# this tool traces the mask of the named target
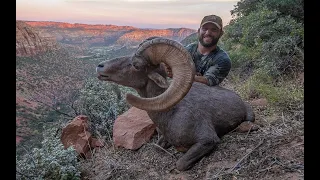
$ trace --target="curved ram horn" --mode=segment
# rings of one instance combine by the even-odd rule
[[[167,90],[163,93],[155,97],[149,98],[144,98],[135,96],[131,94],[127,94],[126,98],[128,103],[136,107],[144,110],[155,111],[160,111],[165,110],[173,106],[179,102],[188,92],[192,85],[194,79],[195,71],[195,67],[191,56],[187,50],[183,46],[183,45],[173,40],[168,39],[164,38],[155,38],[141,44],[132,59],[134,64],[135,60],[141,61],[141,57],[142,58],[150,63],[154,65],[158,65],[162,62],[170,66],[173,74],[172,81],[169,86]]]

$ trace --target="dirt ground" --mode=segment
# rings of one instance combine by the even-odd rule
[[[262,108],[258,106],[253,106],[256,117],[255,125],[259,127],[257,131],[239,132],[235,130],[222,137],[221,141],[213,151],[199,161],[189,170],[180,172],[175,169],[175,161],[184,154],[171,147],[165,150],[155,144],[158,138],[156,133],[150,141],[139,149],[135,151],[121,148],[115,148],[112,143],[107,144],[105,147],[93,150],[91,159],[81,160],[82,179],[87,180],[190,180],[247,180],[251,179],[274,180],[297,180],[304,179],[304,108],[302,107],[297,110],[291,110],[281,111],[273,109],[269,107]],[[227,88],[233,89],[231,86]]]

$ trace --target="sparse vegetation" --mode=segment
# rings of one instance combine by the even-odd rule
[[[115,84],[106,82],[99,81],[95,78],[90,78],[86,80],[83,88],[80,91],[79,99],[76,101],[75,106],[77,109],[78,114],[88,115],[90,123],[90,132],[97,136],[105,136],[111,139],[112,135],[112,131],[114,120],[120,115],[124,112],[130,108],[125,99],[125,94],[129,92],[133,94],[137,93],[132,89]]]
[[[47,180],[51,179],[68,180],[80,180],[79,163],[77,159],[77,154],[72,146],[67,149],[65,149],[60,141],[59,134],[57,134],[57,128],[53,127],[45,127],[46,131],[43,132],[43,139],[41,148],[34,148],[30,151],[27,151],[24,155],[20,157],[16,156],[16,178],[24,180],[25,179],[43,179]]]

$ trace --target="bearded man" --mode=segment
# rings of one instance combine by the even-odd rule
[[[200,28],[198,30],[198,42],[192,43],[186,46],[186,48],[190,53],[193,59],[196,69],[196,75],[194,81],[202,83],[211,86],[219,85],[227,76],[231,68],[231,62],[230,58],[226,52],[217,45],[218,41],[223,34],[222,26],[223,28],[222,20],[219,16],[213,15],[208,15],[203,18],[200,24]],[[167,73],[169,77],[172,77],[172,72],[167,65],[166,67]]]

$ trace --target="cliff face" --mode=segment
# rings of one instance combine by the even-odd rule
[[[59,22],[46,22],[30,21],[26,21],[26,24],[38,28],[40,32],[50,34],[55,37],[58,42],[66,44],[79,45],[85,45],[88,47],[97,46],[120,45],[137,45],[145,39],[151,36],[159,36],[168,38],[180,41],[192,33],[196,32],[196,30],[184,28],[158,29],[141,29],[129,26],[102,25],[76,24],[65,23]]]
[[[158,36],[167,38],[175,40],[180,42],[182,40],[189,35],[195,32],[194,31],[194,30],[182,28],[179,28],[177,29],[150,30],[146,30],[142,29],[143,30],[137,30],[130,32],[127,33],[118,38],[118,39],[116,42],[116,44],[124,45],[128,44],[129,45],[136,45],[140,43],[145,39],[152,36]]]
[[[27,56],[32,56],[38,54],[42,52],[46,52],[48,50],[57,49],[56,39],[48,34],[41,34],[34,28],[26,24],[25,22],[21,21],[16,21],[16,56],[24,57]]]

